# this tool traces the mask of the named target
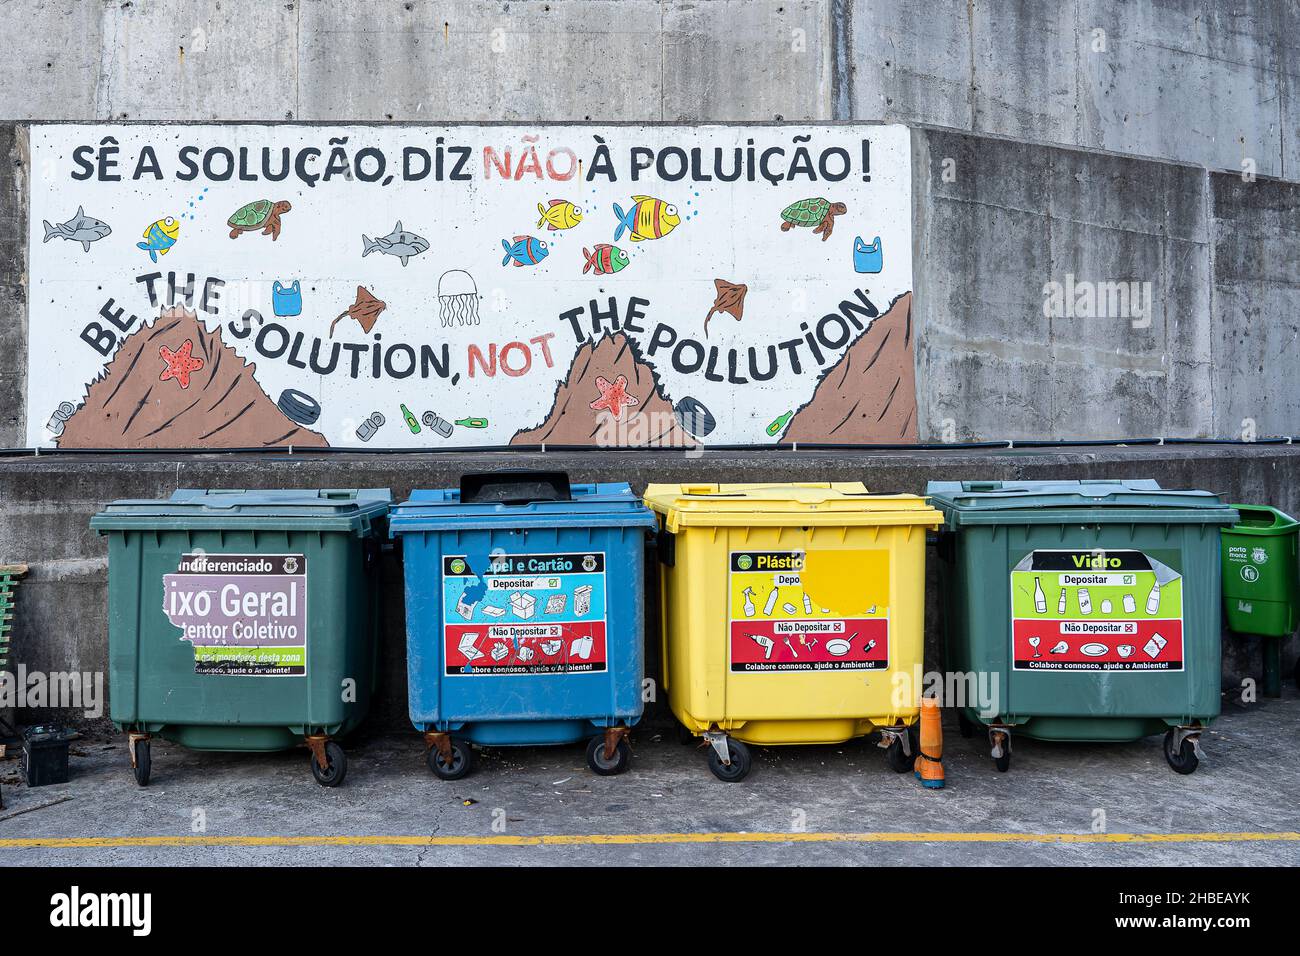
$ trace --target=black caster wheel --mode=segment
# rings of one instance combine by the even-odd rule
[[[1296,664],[1294,674],[1294,682],[1298,690],[1300,690],[1300,658],[1298,658]]]
[[[588,744],[586,751],[586,758],[589,768],[598,775],[605,776],[611,776],[620,774],[626,771],[630,765],[631,749],[626,739],[621,738],[616,745],[615,752],[611,759],[605,759],[605,741],[602,735],[591,739]]]
[[[958,708],[956,712],[959,732],[962,738],[969,739],[975,735],[977,728],[975,724],[967,717],[963,709]]]
[[[428,750],[427,760],[430,770],[439,778],[446,781],[452,781],[460,779],[467,775],[473,766],[473,750],[467,742],[453,739],[451,743],[451,757],[449,762],[435,746]]]
[[[1002,743],[1000,755],[993,755],[994,765],[998,772],[1004,773],[1008,771],[1011,764],[1011,757],[1010,742],[1009,738],[1004,738]]]
[[[730,764],[724,764],[713,747],[708,745],[708,766],[715,777],[724,782],[739,782],[747,776],[752,766],[752,758],[749,748],[740,741],[728,737],[727,742]]]
[[[1177,773],[1183,775],[1188,775],[1195,772],[1199,764],[1192,741],[1188,738],[1184,738],[1178,750],[1174,750],[1175,731],[1171,729],[1166,734],[1164,741],[1164,753],[1167,761],[1172,769]]]
[[[141,787],[147,787],[150,779],[151,769],[151,753],[150,742],[146,739],[136,740],[134,746],[135,750],[134,754],[135,760],[133,771],[136,782]]]
[[[904,753],[902,740],[896,737],[885,750],[885,758],[888,767],[898,773],[906,773],[913,770],[916,758],[917,747],[913,746],[911,755]]]
[[[338,787],[346,777],[347,767],[347,760],[346,755],[341,746],[334,741],[326,741],[324,748],[327,764],[325,768],[320,767],[313,754],[310,761],[312,773],[317,782],[323,786],[330,787]]]

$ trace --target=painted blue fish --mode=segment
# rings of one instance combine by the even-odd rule
[[[180,228],[180,223],[172,217],[166,217],[149,225],[143,233],[143,237],[146,241],[137,243],[137,248],[148,251],[152,261],[156,263],[159,255],[165,255],[177,240]]]
[[[516,236],[510,241],[502,239],[502,246],[505,252],[502,262],[503,266],[512,263],[517,267],[536,264],[546,258],[549,253],[547,243],[534,237],[528,236]]]

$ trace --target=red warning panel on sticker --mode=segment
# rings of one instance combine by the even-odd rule
[[[888,619],[866,619],[732,621],[731,628],[730,669],[734,672],[779,672],[813,670],[883,670],[888,668]]]
[[[1183,637],[1181,620],[1171,619],[1103,622],[1062,620],[1038,621],[1021,619],[1014,621],[1013,642],[1015,668],[1021,670],[1072,671],[1181,671],[1183,667]]]

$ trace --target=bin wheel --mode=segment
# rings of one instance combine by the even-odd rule
[[[1300,658],[1298,658],[1296,664],[1294,674],[1294,681],[1298,690],[1300,690]]]
[[[320,767],[315,758],[314,754],[310,756],[311,771],[316,781],[323,786],[330,787],[339,786],[344,780],[347,770],[347,760],[346,755],[341,746],[333,740],[325,741],[324,747],[327,763],[325,768]]]
[[[977,727],[966,715],[963,708],[956,708],[957,720],[959,732],[962,738],[969,739],[975,735]]]
[[[1195,772],[1199,764],[1192,741],[1188,738],[1184,738],[1178,750],[1174,750],[1175,731],[1171,729],[1166,734],[1164,741],[1164,751],[1166,759],[1172,769],[1177,773],[1183,775],[1188,775]]]
[[[603,736],[591,737],[586,750],[586,758],[589,768],[598,775],[605,776],[611,776],[620,774],[626,771],[630,765],[631,749],[626,739],[620,739],[616,746],[614,755],[612,759],[607,760],[605,756],[605,741]]]
[[[1004,750],[1001,755],[993,758],[996,770],[1003,773],[1009,770],[1011,763],[1011,754],[1009,750]]]
[[[739,782],[747,776],[752,766],[752,758],[749,748],[740,741],[728,738],[727,743],[730,761],[729,765],[723,763],[711,745],[708,749],[708,767],[715,777],[724,782]]]
[[[468,774],[473,764],[473,752],[471,746],[464,741],[453,739],[451,743],[451,758],[449,762],[436,747],[429,748],[427,759],[429,769],[439,778],[446,781],[459,780]]]
[[[151,753],[150,744],[147,738],[135,741],[135,764],[133,771],[137,784],[141,787],[147,787],[150,779],[151,767]]]
[[[913,746],[911,755],[905,754],[901,739],[895,738],[886,749],[885,757],[888,767],[898,773],[905,773],[913,770],[916,758],[916,747]]]

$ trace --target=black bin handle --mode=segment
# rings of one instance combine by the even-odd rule
[[[469,473],[462,476],[460,482],[460,503],[498,503],[516,505],[547,501],[572,501],[570,478],[567,472],[523,469],[508,469],[489,473]]]

